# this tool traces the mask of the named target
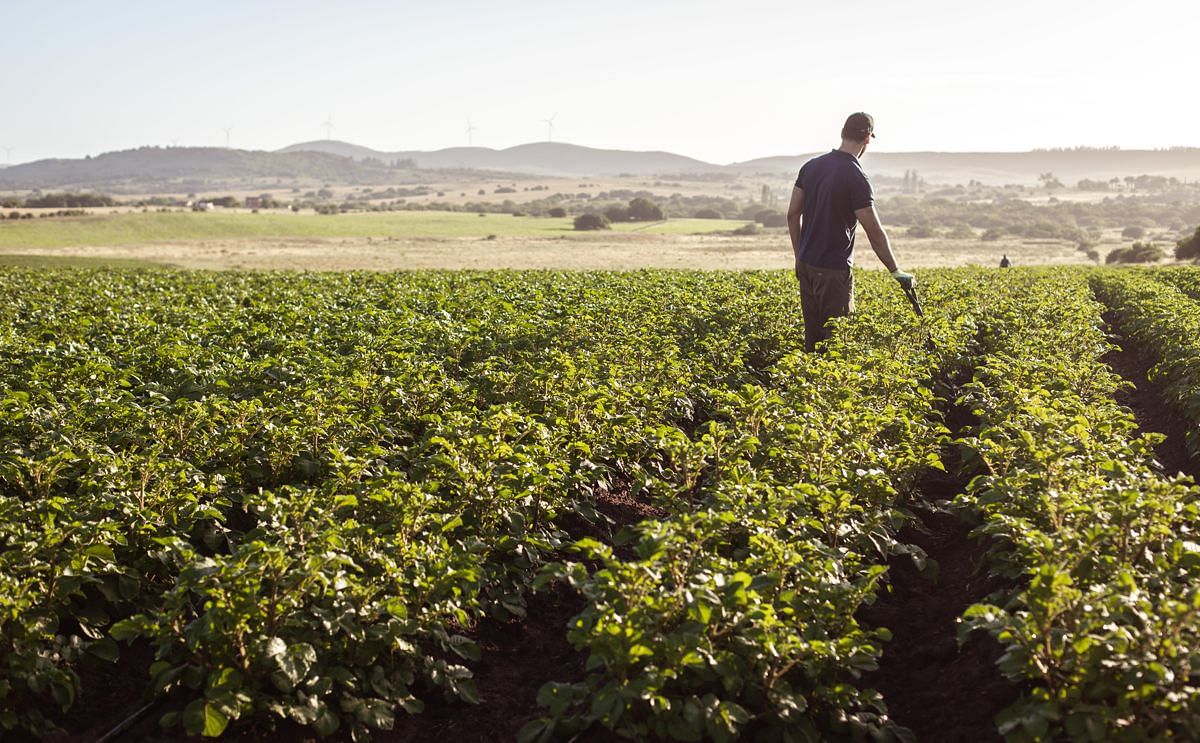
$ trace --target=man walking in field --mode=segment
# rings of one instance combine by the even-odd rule
[[[848,116],[842,131],[842,142],[839,148],[809,161],[801,168],[794,187],[787,218],[795,259],[795,273],[799,282],[807,348],[810,352],[830,335],[827,324],[831,318],[848,315],[854,308],[852,265],[857,224],[861,223],[878,258],[905,291],[915,286],[915,276],[900,270],[874,206],[873,189],[859,162],[875,134],[872,116],[859,112]]]

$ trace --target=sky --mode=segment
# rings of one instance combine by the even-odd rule
[[[841,124],[848,113],[861,109],[876,116],[876,151],[1015,151],[1050,147],[1119,146],[1128,149],[1200,145],[1200,100],[1194,35],[1200,24],[1200,1],[1172,0],[1136,3],[1102,0],[845,2],[668,0],[457,0],[453,2],[268,0],[161,2],[59,0],[51,4],[0,0],[0,165],[53,157],[79,157],[145,145],[222,146],[250,149],[268,149],[324,138],[331,119],[333,138],[387,151],[437,149],[468,144],[468,120],[474,145],[499,148],[548,139],[546,119],[554,117],[553,140],[596,147],[671,151],[719,164],[836,147]]]

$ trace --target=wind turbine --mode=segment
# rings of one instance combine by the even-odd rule
[[[326,121],[322,125],[326,130],[326,140],[332,140],[332,132],[335,127],[334,126],[332,118],[332,114],[330,113]]]
[[[224,128],[226,144],[225,145],[226,149],[230,149],[230,142],[231,134],[233,128],[232,126]]]
[[[548,119],[542,120],[547,124],[548,128],[548,132],[547,141],[552,143],[553,139],[553,131],[554,121],[557,117],[557,112],[553,116]]]
[[[480,130],[476,127],[474,127],[470,119],[468,119],[468,125],[466,129],[466,133],[468,138],[468,146],[473,146],[473,132]]]
[[[177,147],[178,145],[178,138],[172,138],[171,141],[172,147]]]
[[[5,147],[6,155],[6,165],[11,166],[12,162],[11,161],[11,153],[16,148],[10,147]]]

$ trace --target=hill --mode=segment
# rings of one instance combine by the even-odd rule
[[[324,140],[293,145],[274,152],[216,148],[146,147],[79,159],[47,159],[0,169],[0,190],[83,188],[111,193],[177,193],[203,190],[329,183],[343,185],[391,185],[428,183],[451,176],[485,178],[516,174],[570,177],[609,176],[750,176],[789,180],[812,154],[768,157],[723,166],[668,152],[598,149],[563,143],[532,143],[499,150],[475,146],[428,151],[385,152],[345,142]],[[916,170],[930,184],[956,184],[974,180],[993,185],[1036,183],[1040,174],[1052,173],[1069,186],[1082,179],[1105,180],[1145,174],[1177,177],[1182,180],[1200,180],[1200,147],[1150,151],[1106,149],[1043,150],[1027,152],[869,152],[863,163],[872,176],[900,178],[907,170]]]
[[[13,166],[0,170],[0,189],[39,189],[82,187],[114,192],[132,189],[151,191],[179,190],[179,186],[193,184],[208,188],[237,181],[276,180],[283,181],[306,180],[348,183],[395,183],[419,179],[420,175],[408,168],[388,166],[383,163],[320,152],[302,151],[283,153],[216,148],[144,147],[80,159],[48,159]]]
[[[361,159],[371,158],[386,162],[411,161],[423,169],[462,169],[517,172],[537,175],[576,176],[651,175],[671,173],[719,172],[723,167],[685,156],[659,151],[635,151],[600,149],[564,143],[531,143],[500,150],[481,147],[461,147],[430,151],[409,151],[383,152],[339,141],[323,140],[292,145],[278,151],[282,153],[320,152]]]
[[[1052,173],[1069,186],[1084,178],[1099,180],[1142,174],[1168,176],[1191,180],[1200,179],[1200,148],[1180,148],[1165,150],[1082,149],[1040,150],[1025,152],[918,152],[907,153],[869,152],[864,158],[864,167],[873,175],[900,177],[907,170],[917,170],[928,182],[963,183],[973,180],[995,185],[1036,182],[1040,173]],[[763,158],[726,166],[731,170],[743,174],[793,174],[814,154]]]

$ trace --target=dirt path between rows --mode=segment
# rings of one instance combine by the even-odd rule
[[[919,741],[976,743],[1001,740],[994,721],[997,714],[1017,700],[1018,689],[1000,673],[995,663],[1003,651],[992,637],[976,631],[960,648],[958,641],[958,619],[967,608],[1010,586],[1006,580],[989,574],[986,563],[989,544],[970,535],[974,526],[947,506],[965,488],[970,475],[963,471],[957,447],[949,444],[943,452],[947,473],[934,472],[918,485],[921,499],[907,508],[917,519],[899,533],[898,541],[923,548],[931,563],[922,571],[908,555],[889,561],[888,583],[874,604],[860,611],[860,619],[868,625],[890,628],[894,637],[885,647],[879,670],[865,678],[863,683],[882,692],[891,719],[912,731]],[[955,408],[949,412],[947,424],[953,430],[962,432],[972,419],[966,411]]]
[[[863,682],[882,692],[892,720],[911,730],[919,741],[976,743],[1001,740],[994,721],[997,714],[1017,700],[1017,688],[1003,677],[995,664],[1002,651],[995,639],[977,631],[960,648],[957,638],[958,619],[966,608],[1005,586],[1003,580],[990,577],[984,566],[987,545],[969,536],[972,526],[955,514],[924,507],[915,507],[920,522],[901,531],[900,541],[920,546],[937,565],[919,571],[909,557],[894,559],[890,565],[890,590],[880,594],[875,604],[860,613],[871,626],[886,626],[894,637],[885,647],[879,670]]]
[[[1101,359],[1119,376],[1133,386],[1120,389],[1115,396],[1118,402],[1131,410],[1142,432],[1163,434],[1166,439],[1155,446],[1155,453],[1166,474],[1172,476],[1180,473],[1192,476],[1200,483],[1200,463],[1190,457],[1185,441],[1186,434],[1190,426],[1177,410],[1164,402],[1156,385],[1149,380],[1148,373],[1155,363],[1154,359],[1121,332],[1116,313],[1110,310],[1104,314],[1105,331],[1116,347]]]

